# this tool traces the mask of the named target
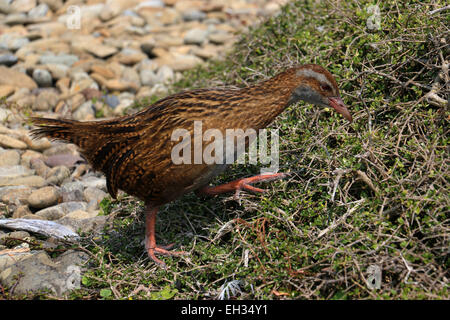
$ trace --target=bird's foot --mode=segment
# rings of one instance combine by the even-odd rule
[[[170,244],[165,246],[160,246],[158,245],[154,247],[151,247],[147,248],[147,252],[150,259],[151,259],[157,264],[161,267],[165,269],[167,268],[166,264],[161,260],[156,257],[156,253],[157,254],[168,256],[177,256],[189,254],[187,252],[183,251],[170,251],[168,250],[174,246],[174,244]]]
[[[235,199],[239,198],[240,191],[244,190],[253,192],[258,193],[262,193],[266,192],[266,190],[254,187],[251,184],[259,182],[267,182],[279,179],[284,179],[287,175],[286,173],[277,173],[273,174],[261,174],[256,176],[245,178],[239,179],[219,186],[209,187],[204,187],[196,192],[200,194],[211,195],[215,195],[228,192],[235,191]]]

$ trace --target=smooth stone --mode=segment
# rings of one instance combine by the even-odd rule
[[[0,98],[7,97],[8,97],[11,95],[15,92],[15,88],[14,86],[6,85],[0,85]],[[4,121],[3,120],[2,116],[0,116],[0,122]],[[4,109],[0,109],[1,110],[5,110]],[[7,111],[9,111],[8,109]],[[1,111],[0,112],[1,114]]]
[[[30,234],[28,232],[24,231],[13,231],[9,233],[9,237],[23,240],[27,238],[30,238]]]
[[[66,178],[70,177],[70,170],[65,166],[57,166],[53,168],[47,173],[47,183],[50,184],[60,185]]]
[[[223,32],[216,32],[218,33],[213,33],[209,34],[208,38],[211,43],[218,44],[220,45],[225,43],[233,39],[234,38],[231,34]]]
[[[184,21],[196,21],[205,19],[206,15],[205,13],[199,10],[195,9],[190,9],[192,10],[187,10],[182,14]]]
[[[33,106],[33,110],[42,111],[50,111],[55,107],[57,102],[58,102],[59,96],[55,90],[42,90],[38,95],[35,101]]]
[[[115,77],[116,76],[114,72],[110,69],[108,67],[97,65],[93,65],[91,69],[92,72],[99,74],[106,79],[111,79]]]
[[[157,73],[156,76],[159,83],[167,83],[173,80],[174,76],[174,72],[173,71],[169,66],[165,65],[164,65],[159,68]]]
[[[123,81],[119,79],[110,79],[105,82],[105,85],[108,90],[115,91],[129,91],[127,90],[137,91],[139,88],[135,83],[127,81]]]
[[[128,67],[123,70],[122,77],[121,77],[123,81],[127,82],[132,83],[134,84],[136,88],[139,88],[141,84],[140,81],[140,77],[138,73],[132,68],[130,67]]]
[[[84,197],[83,193],[84,185],[79,181],[74,181],[76,182],[71,182],[65,183],[60,187],[59,191],[62,198],[63,202],[78,201],[84,201]]]
[[[43,155],[47,157],[58,154],[72,154],[76,155],[79,154],[79,153],[76,146],[72,144],[63,143],[59,143],[57,144],[53,144],[53,146],[43,152]]]
[[[22,137],[23,140],[28,146],[30,148],[37,151],[42,151],[47,149],[51,147],[52,145],[48,138],[42,138],[34,139],[29,137],[29,136],[26,135]]]
[[[0,66],[0,75],[1,73],[0,81],[0,85],[10,85],[15,87],[26,88],[31,90],[37,88],[37,85],[35,81],[24,73],[21,72],[13,69],[8,68],[4,66]]]
[[[39,152],[32,150],[26,150],[21,156],[20,164],[27,167],[30,167],[30,162],[34,159],[39,159],[43,157],[43,154]],[[38,174],[40,175],[39,172]]]
[[[93,216],[92,214],[87,212],[88,211],[80,210],[76,210],[69,213],[65,216],[66,218],[80,220],[90,218],[94,217]]]
[[[76,155],[70,154],[58,154],[50,156],[44,161],[46,163],[45,164],[51,167],[61,166],[72,167],[79,163],[85,162],[84,159],[77,154]]]
[[[200,29],[191,29],[185,34],[184,39],[184,43],[187,44],[191,44],[200,45],[204,43],[207,39],[209,34],[208,30]]]
[[[76,110],[72,115],[73,119],[78,120],[86,120],[93,119],[95,116],[95,109],[92,101],[90,100],[85,102],[80,106],[76,109]]]
[[[70,67],[64,64],[58,63],[50,63],[44,65],[48,70],[50,73],[53,79],[54,79],[58,80],[66,77],[69,71]]]
[[[2,54],[4,55],[0,55],[0,65],[8,66],[9,67],[17,63],[18,59],[15,55],[11,54]]]
[[[47,220],[55,220],[59,219],[63,217],[69,213],[76,210],[86,210],[87,206],[87,203],[83,202],[77,202],[73,201],[75,202],[66,202],[43,209],[36,212],[35,215],[39,216]]]
[[[45,17],[47,14],[49,10],[48,4],[42,3],[28,11],[28,16],[32,18],[38,18]]]
[[[44,3],[48,5],[50,9],[54,12],[58,11],[63,5],[63,0],[39,0],[40,3]]]
[[[176,55],[166,63],[172,70],[177,71],[185,71],[191,69],[195,67],[199,64],[203,63],[203,60],[195,56],[191,55],[186,55],[178,54],[180,55]]]
[[[104,191],[106,191],[107,190],[106,185],[106,179],[102,177],[103,178],[99,178],[94,176],[87,176],[89,177],[84,177],[81,181],[82,184],[87,188],[87,187],[91,187],[103,190]]]
[[[147,57],[145,54],[139,51],[131,49],[125,48],[119,53],[114,57],[121,63],[125,65],[133,65],[140,62],[141,61]]]
[[[57,222],[74,230],[79,231],[80,233],[101,234],[104,229],[105,225],[108,220],[109,216],[96,216],[92,217],[93,213],[89,213],[90,218],[82,219],[76,219],[70,218],[66,216],[56,221]]]
[[[45,179],[39,176],[33,175],[29,176],[17,178],[0,178],[0,186],[24,186],[37,187],[41,187],[45,185],[46,183]]]
[[[48,173],[50,170],[50,168],[45,165],[44,161],[40,158],[30,159],[30,167],[35,170],[36,174],[44,178],[47,177]]]
[[[102,97],[102,92],[96,89],[90,88],[86,88],[88,89],[85,89],[81,92],[84,96],[86,100],[98,99]]]
[[[18,191],[22,189],[28,189],[27,187],[23,186],[0,186],[0,199],[5,195],[12,191]]]
[[[52,77],[49,71],[48,71],[44,69],[34,69],[32,76],[35,81],[38,85],[40,87],[51,87],[52,85]]]
[[[7,166],[14,166],[19,164],[20,162],[20,153],[15,150],[6,150],[4,151],[0,151],[0,167]]]
[[[216,46],[212,45],[208,45],[204,47],[197,47],[192,50],[192,53],[201,58],[206,59],[211,59],[218,55],[219,53],[219,51]]]
[[[26,143],[22,141],[3,134],[0,134],[0,146],[2,147],[14,149],[26,149],[27,147]]]
[[[46,64],[61,64],[70,67],[76,62],[80,60],[79,59],[78,56],[70,54],[62,54],[62,53],[57,55],[53,54],[45,54],[40,57],[40,63],[45,65]]]
[[[89,259],[89,255],[83,252],[71,250],[66,251],[55,259],[51,259],[45,251],[40,250],[18,261],[4,270],[0,274],[0,281],[6,288],[10,289],[10,294],[20,296],[32,293],[38,293],[48,289],[53,295],[61,297],[67,292],[80,288],[81,278],[81,268]]]
[[[28,206],[29,205],[21,205],[17,207],[12,216],[13,219],[17,219],[22,218],[29,215],[32,215],[32,213]]]
[[[27,12],[31,10],[36,7],[36,0],[15,0],[11,5],[15,12]]]
[[[24,37],[15,33],[5,33],[1,35],[0,36],[0,49],[4,49],[14,51],[16,51],[21,48],[25,46],[30,42],[28,38]],[[8,23],[8,19],[10,21],[15,19],[16,17],[20,19],[25,15],[20,14],[16,15],[14,14],[8,16],[5,22]]]
[[[110,107],[113,109],[117,107],[117,104],[118,106],[120,102],[117,96],[115,95],[104,95],[106,96],[102,96],[103,101]]]
[[[23,166],[19,165],[14,165],[12,166],[4,166],[0,167],[0,179],[5,178],[15,178],[27,176],[34,174],[34,170],[32,170]]]
[[[99,204],[108,194],[105,192],[99,189],[91,187],[87,187],[83,192],[85,200],[90,204],[93,200],[96,204],[96,209],[98,208]]]
[[[57,189],[55,187],[51,186],[47,186],[33,191],[29,196],[28,199],[28,203],[31,207],[39,209],[46,208],[51,206],[57,203],[59,197],[59,193]]]
[[[156,75],[152,70],[148,69],[142,69],[140,72],[140,81],[143,86],[152,86],[157,83],[158,83],[158,80]]]
[[[150,8],[162,8],[165,6],[164,1],[158,0],[145,0],[140,2],[139,3],[135,9],[138,10],[138,9],[147,7]]]
[[[22,188],[14,190],[12,190],[5,194],[1,197],[1,201],[6,204],[15,204],[13,205],[27,204],[28,198],[32,191],[32,189],[28,187],[22,187]]]
[[[99,44],[93,44],[95,45],[89,46],[85,49],[90,53],[96,56],[96,57],[103,58],[103,59],[113,55],[117,53],[117,48],[105,45]]]

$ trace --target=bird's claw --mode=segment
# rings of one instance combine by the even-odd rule
[[[173,243],[168,245],[163,246],[159,246],[148,248],[147,251],[149,258],[151,259],[157,264],[164,269],[167,269],[167,265],[161,260],[156,257],[156,254],[168,256],[174,256],[187,255],[188,253],[184,251],[167,251],[175,245]]]

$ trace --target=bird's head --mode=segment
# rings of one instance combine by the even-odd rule
[[[319,65],[311,64],[296,67],[292,69],[294,86],[289,100],[289,104],[302,100],[309,103],[325,107],[332,107],[346,119],[350,122],[352,122],[352,117],[340,96],[338,87],[336,81],[331,73]]]

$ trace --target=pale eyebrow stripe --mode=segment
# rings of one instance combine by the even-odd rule
[[[301,69],[297,71],[297,75],[300,76],[310,77],[318,79],[319,81],[327,84],[332,88],[334,87],[326,77],[322,74],[312,70],[308,69]]]

